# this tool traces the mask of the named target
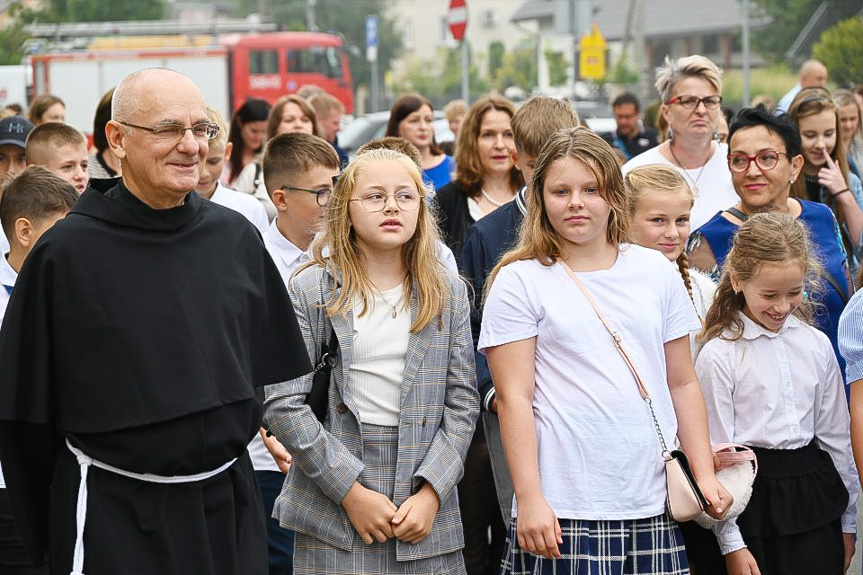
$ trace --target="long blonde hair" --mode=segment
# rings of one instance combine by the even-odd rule
[[[341,284],[340,291],[335,290],[325,305],[328,315],[346,314],[352,309],[354,298],[362,300],[361,316],[367,312],[373,297],[374,288],[365,271],[353,226],[351,222],[349,208],[359,174],[375,161],[396,161],[407,170],[422,197],[428,194],[418,166],[405,155],[389,149],[375,149],[356,157],[339,178],[328,203],[325,233],[313,246],[313,262],[323,267],[331,266]],[[447,288],[438,254],[439,232],[428,203],[423,198],[420,202],[416,232],[402,247],[402,254],[408,275],[403,287],[405,301],[410,301],[412,289],[416,290],[418,313],[410,329],[415,334],[436,318],[440,321],[447,295]]]
[[[821,268],[820,262],[814,252],[808,231],[802,223],[790,215],[774,211],[753,215],[741,225],[733,241],[733,247],[726,258],[714,301],[705,318],[705,327],[698,339],[705,342],[717,337],[733,341],[739,339],[743,333],[743,323],[739,315],[745,304],[744,294],[735,292],[732,283],[732,276],[738,281],[748,281],[755,277],[764,264],[787,266],[798,262],[806,272],[806,296],[800,306],[794,311],[795,315],[808,322],[813,319],[816,307],[813,295],[822,287],[819,280]]]
[[[690,211],[694,203],[695,197],[689,185],[678,172],[669,166],[658,164],[652,164],[636,168],[629,172],[624,178],[624,183],[628,194],[629,208],[629,215],[631,219],[637,210],[639,203],[647,191],[663,193],[683,191],[690,201]],[[684,249],[676,260],[680,274],[691,300],[695,304],[687,255]]]
[[[546,179],[552,164],[559,159],[571,158],[585,165],[596,178],[601,198],[609,204],[610,210],[606,231],[607,242],[615,245],[626,241],[629,228],[629,216],[626,193],[617,157],[610,145],[588,128],[577,127],[557,131],[546,143],[537,159],[527,201],[527,214],[521,228],[518,245],[505,254],[490,275],[486,290],[490,287],[498,271],[505,265],[520,260],[537,259],[542,265],[551,266],[561,257],[562,244],[547,215],[543,192]]]

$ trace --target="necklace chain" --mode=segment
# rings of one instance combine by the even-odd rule
[[[673,148],[673,141],[669,143],[669,149],[673,158],[677,164],[683,171],[686,177],[692,182],[693,188],[693,192],[697,197],[698,191],[698,182],[704,170],[712,155],[712,144],[708,155],[701,167],[696,177],[693,179],[688,169],[684,167],[676,155]]]
[[[487,193],[485,189],[481,189],[481,194],[488,202],[497,207],[501,207],[506,204],[510,200],[501,202],[495,199]]]

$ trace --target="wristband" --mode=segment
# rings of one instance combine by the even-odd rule
[[[850,192],[850,189],[846,187],[846,188],[839,191],[830,195],[831,198],[835,198],[840,195],[846,192]]]

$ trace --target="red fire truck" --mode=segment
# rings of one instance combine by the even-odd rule
[[[269,32],[271,33],[211,35],[123,36],[95,38],[80,49],[52,49],[29,55],[33,76],[33,95],[52,93],[63,99],[67,106],[67,122],[86,133],[92,130],[93,114],[101,95],[132,71],[154,66],[173,68],[189,76],[201,89],[209,105],[219,109],[226,118],[250,96],[262,98],[272,102],[306,84],[314,84],[340,99],[350,114],[354,110],[352,79],[343,40],[339,35],[305,32]]]

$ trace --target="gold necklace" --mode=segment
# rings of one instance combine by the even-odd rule
[[[381,290],[375,287],[377,294],[382,301],[389,307],[392,309],[391,318],[396,319],[398,315],[398,307],[385,298]]]

